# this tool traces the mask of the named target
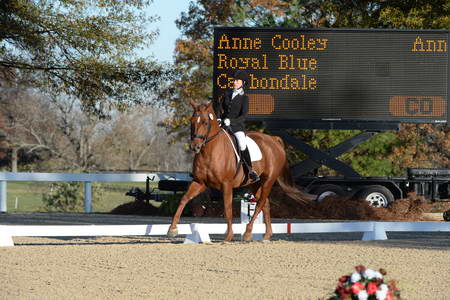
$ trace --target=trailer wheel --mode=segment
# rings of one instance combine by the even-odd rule
[[[450,221],[450,209],[448,210],[443,213],[443,219],[446,221]]]
[[[369,202],[369,205],[373,207],[387,207],[395,200],[393,195],[391,191],[385,187],[380,185],[375,185],[362,189],[358,194],[358,198]]]
[[[345,195],[345,191],[338,185],[332,184],[322,184],[324,185],[319,185],[311,189],[310,193],[316,195],[317,195],[316,201],[319,202],[329,196],[336,196],[340,197]]]

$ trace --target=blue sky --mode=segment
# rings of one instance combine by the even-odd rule
[[[180,16],[181,12],[188,10],[190,0],[154,0],[152,4],[150,5],[148,13],[151,15],[159,15],[160,20],[152,24],[154,26],[149,29],[159,29],[159,35],[150,48],[143,52],[145,56],[152,55],[160,62],[173,62],[173,53],[176,39],[180,37],[181,34],[174,22]]]

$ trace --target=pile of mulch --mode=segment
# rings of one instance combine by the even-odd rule
[[[192,204],[193,217],[224,217],[224,210],[223,201],[211,201],[209,202],[204,202],[200,204]],[[240,214],[241,204],[238,202],[232,202],[232,208],[233,218],[239,218]]]
[[[133,201],[131,202],[125,203],[118,206],[111,211],[111,214],[126,215],[139,215],[158,216],[160,215],[159,208],[156,207],[151,204],[144,201]]]
[[[369,206],[368,202],[359,199],[328,197],[319,202],[313,202],[299,203],[287,196],[278,186],[274,186],[270,198],[272,218],[315,219],[348,220],[413,221],[428,221],[432,220],[424,214],[430,211],[430,204],[422,197],[417,196],[413,193],[409,194],[407,198],[397,200],[387,208],[376,208]],[[165,216],[172,214],[143,201],[133,201],[121,205],[111,210],[111,214],[132,215]],[[223,201],[206,201],[189,203],[185,210],[184,215],[190,215],[196,217],[224,217]],[[240,202],[233,202],[233,218],[240,218]]]
[[[407,221],[420,221],[431,220],[423,214],[429,211],[429,204],[423,197],[419,197],[413,193],[409,194],[407,198],[397,200],[387,208],[376,208],[369,206],[368,202],[359,199],[347,198],[327,197],[319,202],[315,202],[299,203],[290,198],[278,187],[274,187],[271,194],[271,216],[277,218],[323,219],[361,220]]]
[[[147,203],[143,201],[133,201],[122,204],[111,210],[110,214],[127,215],[159,216],[172,216],[174,212],[169,212],[166,210],[162,210],[158,207],[153,206],[151,203]],[[210,202],[192,203],[188,203],[188,204],[183,212],[183,216],[204,217],[224,217],[224,210],[222,201],[208,201]],[[233,203],[233,217],[236,218],[240,217],[240,203]]]

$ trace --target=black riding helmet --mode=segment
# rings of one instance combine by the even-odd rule
[[[243,70],[237,70],[234,74],[233,78],[235,79],[239,79],[243,81],[244,87],[249,81],[248,74]]]

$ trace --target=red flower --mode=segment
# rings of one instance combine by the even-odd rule
[[[365,286],[360,282],[355,282],[351,287],[353,294],[359,294],[360,291],[365,289]]]
[[[373,282],[369,282],[367,285],[367,291],[369,295],[371,295],[375,294],[378,289],[377,284]]]
[[[388,282],[388,286],[390,290],[395,291],[397,290],[396,283],[396,281],[395,280],[391,280]]]
[[[388,292],[385,299],[388,300],[393,300],[393,295],[391,291],[388,291]]]
[[[345,299],[347,299],[351,297],[351,290],[342,286],[337,288],[336,288],[335,292],[339,297],[340,300]]]
[[[355,266],[355,270],[361,275],[360,281],[356,282],[352,284],[350,280],[352,276],[346,275],[339,277],[337,285],[335,291],[336,296],[332,299],[347,300],[354,299],[356,295],[360,295],[362,291],[367,292],[367,294],[365,293],[363,294],[369,295],[369,298],[374,298],[377,291],[380,285],[384,283],[384,277],[376,276],[369,280],[363,275],[366,270],[365,266],[359,265]],[[388,300],[400,299],[400,291],[397,289],[395,280],[391,280],[386,283],[388,287],[388,291],[385,299]],[[380,273],[383,275],[386,275],[386,271],[384,269],[380,269]],[[368,274],[369,277],[373,275]],[[385,286],[382,288],[386,288]]]

